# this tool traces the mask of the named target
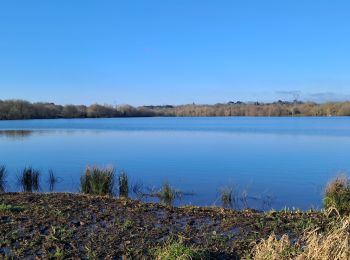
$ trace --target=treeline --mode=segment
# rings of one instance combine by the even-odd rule
[[[19,100],[0,100],[0,120],[27,119],[44,119],[67,118],[101,118],[124,117],[142,117],[165,116],[177,116],[181,117],[188,116],[197,116],[201,117],[208,116],[350,116],[350,102],[332,102],[320,104],[309,102],[294,101],[294,102],[281,101],[270,103],[259,103],[229,102],[224,104],[206,105],[200,105],[194,104],[174,106],[169,105],[161,106],[145,106],[135,107],[127,105],[117,106],[94,104],[89,106],[79,105],[57,105],[53,103],[31,103],[27,101]]]

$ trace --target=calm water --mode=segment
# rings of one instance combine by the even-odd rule
[[[234,187],[238,206],[245,204],[259,209],[272,207],[279,209],[285,206],[306,209],[312,206],[320,208],[323,188],[328,179],[340,172],[350,171],[350,118],[245,118],[148,118],[102,119],[48,120],[0,121],[0,164],[5,164],[9,170],[8,183],[9,190],[17,190],[16,177],[23,166],[32,166],[43,171],[42,190],[46,190],[48,186],[45,182],[48,169],[52,168],[61,179],[56,187],[56,191],[78,191],[80,176],[87,165],[95,165],[102,166],[113,165],[119,170],[124,170],[129,174],[132,183],[142,182],[144,189],[157,189],[166,181],[170,182],[174,187],[185,192],[194,192],[192,196],[185,196],[176,204],[221,205],[218,199],[219,189],[226,186]]]

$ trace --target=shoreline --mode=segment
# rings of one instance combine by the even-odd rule
[[[118,259],[122,257],[129,259],[152,259],[155,250],[172,241],[180,239],[188,246],[195,246],[209,253],[212,259],[233,259],[248,256],[256,243],[274,233],[278,236],[288,233],[291,239],[298,239],[306,228],[322,227],[328,223],[328,219],[322,211],[276,211],[260,212],[253,210],[234,210],[217,207],[206,207],[188,206],[176,207],[168,206],[157,203],[147,203],[129,199],[69,193],[1,193],[0,198],[0,242],[0,256],[11,257],[18,259],[29,257],[49,258],[59,252],[65,258],[87,257],[92,254],[98,259]]]

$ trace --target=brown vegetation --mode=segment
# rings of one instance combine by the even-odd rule
[[[350,116],[350,102],[334,102],[319,104],[311,102],[301,102],[297,101],[291,102],[281,101],[270,103],[261,103],[257,102],[253,103],[233,102],[229,102],[224,104],[206,105],[198,105],[194,104],[174,106],[169,105],[159,106],[147,106],[133,107],[128,105],[118,106],[104,105],[94,104],[89,106],[79,105],[57,105],[53,103],[31,103],[27,101],[19,100],[0,100],[0,120],[23,119],[43,119],[66,118],[100,118],[123,117],[169,116],[198,116],[202,117],[207,116]]]

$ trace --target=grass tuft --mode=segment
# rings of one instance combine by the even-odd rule
[[[57,185],[58,179],[55,175],[52,169],[50,169],[49,172],[48,180],[49,188],[50,192],[51,192],[54,190],[56,183]]]
[[[233,188],[229,187],[225,187],[221,189],[220,190],[220,199],[223,206],[223,207],[232,208],[234,207],[235,201],[234,197],[233,196]]]
[[[167,205],[171,205],[176,197],[176,191],[172,188],[170,184],[166,182],[167,183],[164,183],[161,189],[158,194],[159,198],[160,198],[161,202]]]
[[[31,167],[25,167],[19,176],[18,179],[19,184],[24,192],[28,192],[39,191],[40,187],[40,172],[37,170],[36,170]]]
[[[0,165],[0,193],[2,193],[6,191],[6,181],[7,171],[5,166],[4,165]]]
[[[185,245],[181,242],[173,242],[168,244],[163,247],[156,249],[155,253],[154,254],[156,260],[192,260],[209,259],[207,253],[200,250],[196,248],[187,246]]]
[[[337,210],[341,215],[350,213],[350,182],[347,176],[343,175],[336,177],[328,183],[325,190],[324,205],[325,209],[336,208]]]
[[[108,195],[112,196],[113,194],[114,182],[115,176],[115,172],[114,168],[111,167],[107,168],[100,168],[93,166],[95,167],[87,167],[84,174],[81,177],[80,183],[81,191],[82,192],[86,194],[103,195]]]
[[[121,197],[125,197],[127,198],[129,194],[129,184],[128,175],[124,172],[123,171],[119,174],[118,178],[119,190],[119,196]]]

